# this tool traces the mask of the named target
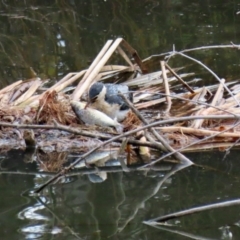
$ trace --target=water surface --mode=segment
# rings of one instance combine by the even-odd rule
[[[240,239],[239,222],[239,206],[220,209],[200,213],[170,221],[172,225],[164,230],[144,225],[143,221],[162,215],[200,205],[239,198],[239,151],[232,151],[224,158],[225,152],[196,153],[187,155],[197,165],[186,168],[172,175],[171,170],[175,165],[165,164],[163,170],[156,172],[109,173],[103,183],[92,183],[87,175],[78,175],[67,178],[62,183],[48,187],[38,196],[31,196],[31,191],[49,178],[48,174],[41,173],[36,162],[29,163],[29,153],[16,151],[1,155],[0,198],[0,239],[171,239],[194,239],[198,236],[209,239],[230,239],[232,233],[234,239]],[[188,0],[178,1],[103,1],[9,1],[0,2],[0,25],[2,30],[0,36],[0,87],[4,86],[19,79],[27,79],[32,77],[31,67],[39,77],[57,80],[69,72],[78,71],[88,66],[108,39],[123,37],[136,49],[142,58],[155,54],[171,51],[174,43],[177,50],[202,46],[226,44],[232,42],[238,44],[240,27],[240,15],[235,14],[240,10],[240,1],[192,1]],[[234,49],[200,51],[192,54],[227,80],[233,80],[239,78],[239,53]],[[197,66],[181,58],[175,58],[170,61],[171,66],[188,66],[188,70],[196,72],[196,76],[204,79],[206,84],[216,82],[210,75]]]

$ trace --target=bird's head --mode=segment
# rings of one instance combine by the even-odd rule
[[[99,82],[95,82],[97,83],[92,84],[90,88],[89,87],[88,96],[88,100],[87,104],[85,108],[93,103],[97,102],[102,103],[100,102],[104,101],[106,94],[106,88],[103,83]]]
[[[90,104],[91,103],[92,103],[96,101],[96,100],[102,98],[100,97],[105,97],[106,91],[106,89],[103,83],[99,82],[95,82],[97,83],[92,84],[89,90],[88,96]]]

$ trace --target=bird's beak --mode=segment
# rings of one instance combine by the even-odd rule
[[[88,107],[93,103],[96,101],[97,97],[96,98],[90,99],[88,99],[87,104],[86,104],[84,109],[88,109],[86,108]]]

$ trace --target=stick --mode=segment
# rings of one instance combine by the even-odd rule
[[[71,73],[69,73],[66,75],[52,86],[49,88],[47,89],[49,90],[51,90],[56,89],[54,88],[60,85],[69,79],[74,75],[77,73],[69,72]]]
[[[85,83],[87,78],[89,78],[89,76],[92,72],[94,69],[99,63],[102,58],[106,53],[113,41],[114,40],[108,40],[105,44],[104,46],[99,53],[90,66],[85,74],[85,75],[82,80],[78,85],[72,95],[73,100],[74,99],[78,99],[81,96],[83,92],[81,93],[79,93],[80,88],[84,87],[84,92],[90,83]]]
[[[65,126],[58,123],[54,123],[54,125],[34,125],[18,124],[14,124],[2,122],[0,122],[0,126],[17,128],[18,129],[44,129],[48,130],[52,129],[64,131],[75,134],[87,137],[94,138],[98,137],[99,139],[104,140],[108,140],[112,138],[113,136],[114,135],[110,135],[110,136],[99,133],[98,134],[83,130],[79,130],[76,128]],[[144,146],[156,149],[159,149],[158,145],[150,142],[144,142],[137,140],[132,139],[128,139],[128,143],[129,143],[136,146]],[[119,139],[114,142],[122,143],[122,141],[123,140]]]
[[[160,217],[153,219],[152,219],[147,222],[150,222],[152,224],[159,222],[167,221],[171,219],[175,219],[175,218],[200,212],[208,210],[216,209],[217,208],[233,206],[238,205],[240,204],[240,199],[235,199],[237,200],[232,200],[219,203],[211,204],[204,206],[197,207],[182,211],[177,212]]]
[[[164,86],[166,95],[167,107],[165,111],[166,114],[168,114],[170,110],[172,105],[172,101],[171,100],[169,87],[168,80],[165,67],[165,63],[164,61],[160,61],[160,62],[162,73]]]
[[[236,123],[236,124],[229,128],[219,133],[219,132],[215,134],[209,136],[196,142],[194,142],[177,150],[175,150],[175,152],[178,151],[180,152],[194,145],[196,145],[207,140],[217,136],[220,134],[224,134],[223,133],[228,131],[234,128],[234,127],[239,125],[240,123]],[[172,152],[170,153],[169,153],[161,157],[156,160],[151,162],[152,163],[149,163],[142,167],[140,167],[140,169],[151,166],[152,165],[153,165],[158,162],[166,158],[167,157],[171,156],[174,153]]]
[[[164,148],[161,149],[163,150],[167,149],[167,151],[172,152],[176,151],[165,141],[165,140],[162,136],[158,134],[154,128],[149,127],[149,129],[153,134],[159,141],[161,145],[163,145]],[[144,119],[140,113],[133,105],[124,95],[120,93],[119,95],[120,95],[132,110],[146,126],[149,126],[149,123]],[[179,152],[175,152],[174,155],[176,158],[182,162],[192,163],[191,162],[187,157],[186,157],[180,153]]]
[[[148,107],[152,106],[151,107],[157,104],[164,102],[165,100],[164,98],[160,98],[160,99],[151,100],[147,102],[135,104],[135,108],[136,106],[138,110],[139,109]],[[188,99],[184,98],[186,99],[179,97],[182,96],[189,95],[189,93],[180,93],[176,95],[171,95],[172,98],[178,98],[183,100],[186,101],[197,103],[199,103],[199,102],[192,100]],[[235,106],[237,105],[235,101],[229,102],[230,97],[229,99],[226,100],[230,106],[234,105]],[[211,86],[203,87],[206,88],[208,90],[215,88],[216,84],[215,86]],[[135,92],[142,93],[148,93],[148,91],[137,91]],[[165,96],[165,94],[163,93],[158,93],[154,92],[154,94],[157,94]],[[235,97],[239,98],[240,97],[240,93],[238,93]],[[204,88],[200,88],[199,89],[195,91],[198,92],[203,89]],[[207,103],[200,102],[200,103],[205,104]],[[226,83],[226,85],[229,85],[229,83]],[[236,80],[235,84],[237,82]],[[133,90],[132,92],[134,92]],[[151,92],[150,93],[151,95]]]
[[[130,67],[131,65],[132,69],[134,68],[133,64],[129,58],[120,46],[118,46],[117,49],[119,53],[129,65]]]
[[[172,74],[173,75],[179,80],[181,84],[187,88],[187,90],[191,92],[191,93],[195,93],[195,92],[181,77],[168,65],[165,61],[165,66]]]
[[[17,105],[25,101],[31,97],[42,83],[42,80],[38,78],[34,81],[33,81],[31,85],[27,91],[21,95],[18,99],[14,101],[13,105]]]
[[[178,132],[180,132],[184,134],[192,134],[196,136],[213,136],[213,134],[218,134],[218,137],[235,138],[236,138],[240,137],[240,132],[230,132],[224,133],[221,131],[212,130],[202,129],[197,129],[189,127],[173,126],[169,126],[171,127],[160,127],[160,130],[165,133]]]
[[[0,90],[0,94],[2,94],[10,91],[16,87],[17,86],[19,85],[24,81],[20,80],[16,82],[15,82],[12,84]]]
[[[240,119],[240,115],[233,114],[235,115],[231,115],[225,116],[227,115],[221,115],[195,116],[183,117],[175,118],[164,120],[157,121],[149,124],[127,132],[123,134],[119,135],[120,138],[129,136],[139,131],[160,125],[168,124],[176,122],[184,121],[188,121],[198,119],[221,119],[219,120],[228,119],[235,119],[239,120]],[[96,138],[96,134],[91,133],[87,131],[81,130],[77,130],[73,128],[62,125],[57,123],[57,125],[45,125],[25,124],[14,124],[2,122],[0,120],[0,126],[17,128],[22,129],[56,129],[85,136],[90,137],[92,137]],[[108,139],[111,138],[105,135],[98,135],[103,139]],[[149,146],[149,144],[141,144],[144,146]],[[129,138],[129,144],[131,140]]]
[[[137,63],[141,70],[143,74],[146,74],[148,71],[146,67],[144,65],[136,50],[133,48],[132,48],[130,44],[123,39],[122,43],[121,44],[130,52],[136,63]]]

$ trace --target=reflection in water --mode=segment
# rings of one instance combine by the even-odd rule
[[[44,209],[44,205],[43,207],[42,205],[38,203],[33,206],[25,208],[23,211],[19,212],[18,217],[20,219],[25,220],[23,219],[36,220],[48,220],[48,217],[46,217],[40,214],[36,213],[36,212],[41,210]]]
[[[146,170],[138,173],[122,173],[111,174],[107,181],[100,184],[93,184],[86,178],[78,178],[73,183],[60,186],[54,186],[49,189],[45,189],[43,193],[44,197],[38,198],[36,203],[30,207],[27,207],[18,214],[18,219],[27,220],[27,226],[22,226],[21,231],[25,233],[31,234],[35,233],[39,236],[44,233],[54,233],[66,232],[83,237],[88,236],[89,239],[97,239],[99,234],[99,239],[106,238],[110,236],[114,237],[120,234],[126,238],[133,234],[137,236],[143,233],[142,222],[145,213],[149,210],[148,201],[158,194],[161,187],[171,175],[187,166],[179,165],[174,167],[171,171],[166,174],[161,171],[147,174]],[[63,213],[71,213],[71,217],[62,219],[60,216]],[[80,225],[85,227],[78,229],[73,226]],[[52,226],[52,216],[56,221]],[[136,175],[133,180],[132,175]],[[66,225],[68,221],[70,226]],[[59,211],[62,213],[59,216]]]
[[[103,183],[93,183],[88,179],[88,175],[81,175],[71,172],[64,182],[58,183],[47,188],[37,197],[27,193],[20,194],[28,189],[32,190],[39,185],[40,180],[46,182],[47,176],[44,172],[36,174],[36,162],[25,164],[20,161],[24,159],[24,154],[16,151],[9,154],[14,161],[6,158],[0,181],[0,190],[4,193],[0,199],[0,222],[1,226],[0,233],[4,239],[14,239],[16,229],[28,239],[35,237],[45,237],[56,234],[64,239],[76,239],[80,238],[95,239],[144,239],[158,239],[159,234],[165,239],[179,239],[180,235],[189,236],[207,236],[211,239],[219,239],[223,233],[220,227],[229,226],[233,236],[240,236],[240,229],[237,224],[239,221],[237,207],[211,211],[187,217],[168,222],[172,225],[167,231],[158,229],[143,225],[143,221],[173,212],[194,206],[226,199],[238,195],[239,180],[238,175],[238,151],[230,153],[231,162],[221,161],[224,155],[215,151],[215,163],[211,162],[214,167],[210,166],[209,160],[210,154],[189,154],[189,158],[203,167],[192,166],[184,169],[184,165],[172,165],[161,163],[155,171],[122,172],[108,173],[108,177]],[[11,231],[6,238],[3,232],[5,221]],[[235,167],[230,171],[225,167],[233,163]],[[15,170],[11,167],[16,163]],[[178,232],[173,232],[176,227]],[[15,171],[15,175],[10,174]]]
[[[166,231],[172,233],[182,236],[184,236],[186,240],[187,239],[191,239],[206,240],[217,240],[214,238],[207,238],[199,235],[193,234],[186,232],[178,230],[172,229],[162,226],[156,226],[156,225],[154,226],[150,224],[149,225],[158,229]],[[147,223],[145,222],[145,224],[149,224]]]
[[[230,226],[223,226],[219,228],[222,233],[221,239],[229,240],[232,239],[233,235],[230,229]]]
[[[190,159],[206,167],[190,167],[172,175],[163,171],[137,172],[124,173],[122,172],[110,173],[103,183],[91,183],[86,175],[68,177],[60,183],[45,189],[40,198],[29,197],[22,194],[27,189],[32,189],[51,174],[38,171],[35,160],[30,153],[15,152],[7,153],[1,164],[0,187],[1,192],[0,205],[0,239],[15,239],[52,238],[55,233],[59,239],[77,239],[81,237],[85,239],[115,239],[160,239],[184,239],[178,235],[143,225],[142,221],[192,206],[211,202],[239,197],[239,152],[232,151],[223,162],[220,152],[189,154]],[[99,51],[107,39],[122,36],[135,48],[142,57],[171,50],[174,43],[177,50],[206,45],[219,44],[239,41],[239,15],[234,14],[239,10],[239,0],[222,2],[218,0],[208,1],[187,0],[181,1],[100,1],[22,1],[8,0],[0,2],[1,11],[0,16],[1,33],[0,38],[0,88],[15,80],[32,78],[36,74],[43,79],[49,78],[53,80],[59,79],[67,73],[85,68]],[[214,239],[220,239],[231,233],[234,239],[240,239],[239,215],[239,207],[218,210],[182,219],[179,223],[173,222],[173,226],[180,228],[181,232],[190,233],[196,236],[207,236]],[[227,80],[239,76],[239,55],[238,51],[220,50],[211,50],[193,53],[194,57],[198,58]],[[186,65],[186,61],[176,57],[170,62],[174,67]],[[201,73],[196,75],[210,81],[211,77],[202,74],[199,69],[188,65],[191,72]],[[28,164],[24,164],[22,160],[24,156]],[[156,66],[159,71],[159,61]]]
[[[135,206],[127,209],[127,211],[129,211],[131,212],[127,214],[129,216],[126,220],[126,214],[123,214],[124,218],[125,217],[122,224],[120,224],[118,231],[122,231],[130,221],[134,220],[139,209],[145,206],[145,202],[146,202],[157,194],[162,185],[166,182],[166,180],[170,178],[170,176],[174,174],[178,171],[191,165],[191,163],[187,163],[189,164],[179,164],[173,167],[171,171],[166,174],[162,179],[160,182],[160,180],[151,188],[147,188],[143,191],[145,192],[141,192],[141,196],[139,196],[138,202],[135,202]]]

